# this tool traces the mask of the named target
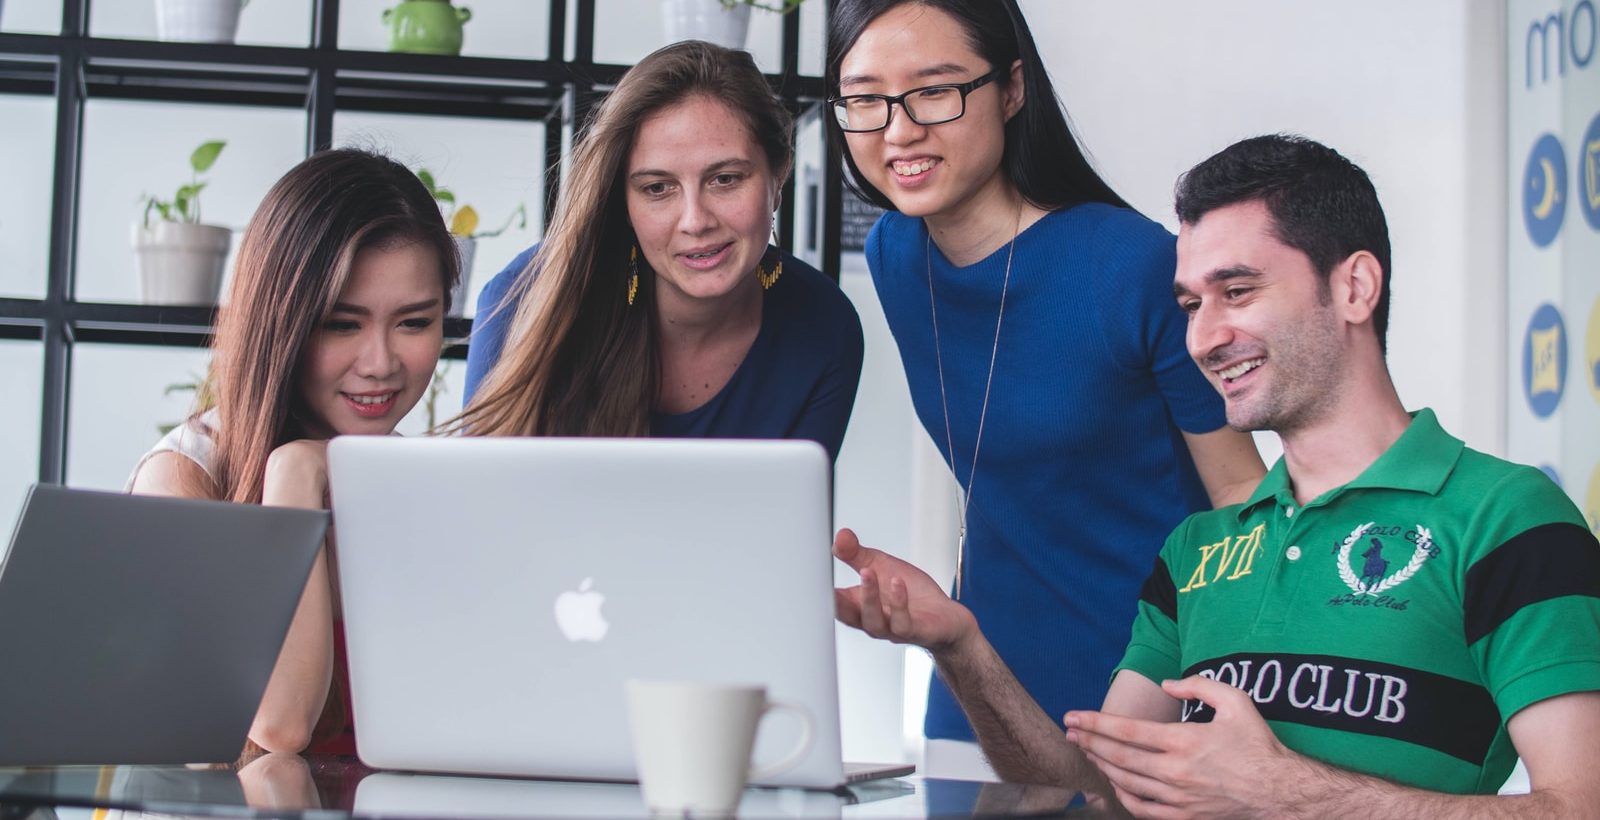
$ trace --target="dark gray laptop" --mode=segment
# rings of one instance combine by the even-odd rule
[[[30,490],[7,552],[0,560],[0,765],[150,764],[230,761],[238,757],[328,524],[326,512],[101,492],[37,484]]]

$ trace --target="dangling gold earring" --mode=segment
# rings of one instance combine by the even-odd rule
[[[629,266],[631,275],[628,282],[627,291],[627,302],[630,307],[634,304],[639,284],[639,279],[637,263],[638,248],[635,244],[630,251],[630,259]]]
[[[756,273],[759,282],[764,290],[769,290],[781,277],[783,270],[781,258],[775,262],[771,272],[769,274],[760,263],[758,265]]]
[[[781,251],[770,274],[766,272],[762,263],[758,263],[756,274],[763,290],[769,290],[778,280],[782,274],[782,264]],[[778,215],[776,209],[774,209],[770,230],[773,246],[778,245]],[[762,261],[765,262],[765,254]]]

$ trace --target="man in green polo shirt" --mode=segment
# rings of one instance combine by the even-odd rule
[[[1168,539],[1143,590],[1129,645],[1099,712],[1068,712],[1065,733],[1021,689],[965,610],[923,573],[840,532],[835,553],[861,573],[861,585],[838,591],[839,618],[874,636],[926,646],[964,708],[993,767],[1008,780],[1109,784],[1124,806],[1137,816],[1600,816],[1600,548],[1577,508],[1540,472],[1475,452],[1442,430],[1431,411],[1405,412],[1384,364],[1390,246],[1381,206],[1365,173],[1328,147],[1298,137],[1268,136],[1238,142],[1186,173],[1178,188],[1179,240],[1174,296],[1189,316],[1188,350],[1225,399],[1231,427],[1278,432],[1285,454],[1246,503],[1190,516]],[[1495,797],[1519,754],[1528,766],[1531,794]]]

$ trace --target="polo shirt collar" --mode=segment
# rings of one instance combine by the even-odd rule
[[[1435,495],[1440,491],[1459,459],[1465,443],[1443,430],[1431,409],[1425,408],[1411,414],[1413,420],[1398,439],[1373,463],[1349,483],[1330,491],[1324,498],[1355,488],[1380,488],[1415,491]],[[1241,522],[1260,503],[1273,499],[1292,498],[1292,487],[1286,460],[1280,457],[1237,513]]]

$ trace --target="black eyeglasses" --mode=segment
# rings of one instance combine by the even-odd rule
[[[894,105],[899,104],[907,116],[915,123],[926,126],[949,122],[964,116],[966,95],[1001,76],[998,69],[965,83],[932,85],[909,90],[899,95],[863,94],[836,97],[828,100],[838,126],[845,132],[858,133],[878,131],[888,127]]]

